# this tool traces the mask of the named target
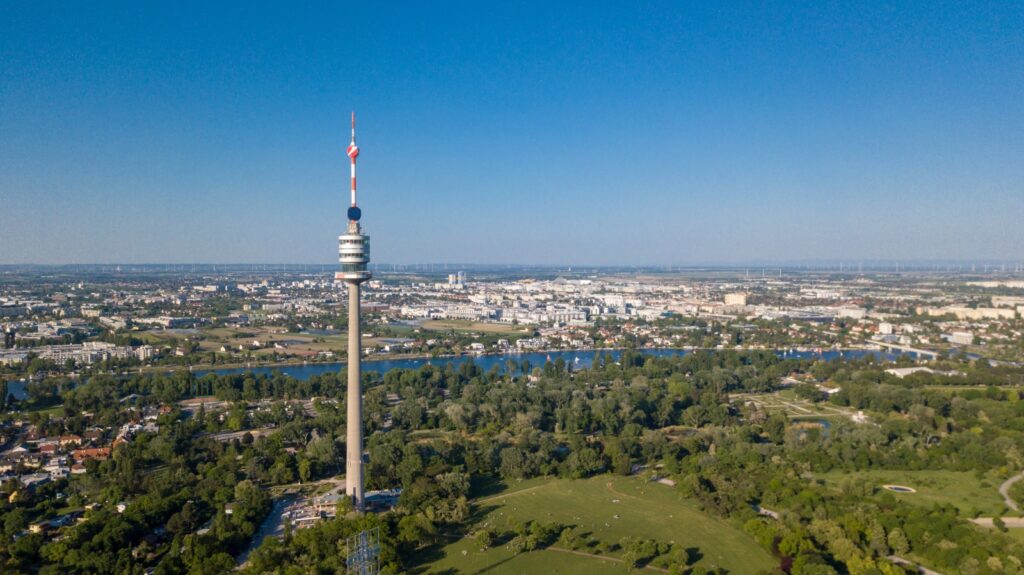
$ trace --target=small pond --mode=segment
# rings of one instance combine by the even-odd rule
[[[895,492],[902,493],[916,493],[915,489],[909,487],[897,485],[884,485],[883,487],[888,490]]]

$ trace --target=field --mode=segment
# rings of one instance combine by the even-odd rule
[[[256,356],[275,353],[272,345],[276,342],[287,346],[277,352],[305,355],[312,355],[322,351],[333,351],[339,354],[346,350],[346,333],[323,336],[283,332],[281,328],[269,327],[250,327],[240,328],[220,327],[198,329],[197,333],[154,330],[140,333],[136,336],[150,343],[161,344],[171,339],[183,340],[187,337],[200,337],[199,346],[202,351],[219,351],[222,346],[236,352],[239,345],[249,348],[257,339],[263,348],[251,351]],[[375,339],[363,337],[363,346],[373,346]]]
[[[474,501],[475,509],[479,517],[476,526],[487,525],[506,532],[516,522],[529,520],[575,526],[577,533],[586,533],[604,543],[613,544],[628,536],[654,539],[696,550],[699,558],[696,565],[721,567],[736,575],[759,572],[775,565],[775,560],[750,537],[729,522],[702,513],[693,501],[680,497],[674,488],[636,478],[603,475],[585,480],[543,479],[520,482]],[[482,552],[471,538],[460,538],[442,548],[427,552],[417,574],[485,573],[492,574],[553,573],[624,574],[631,571],[620,561],[621,550],[600,557],[571,551],[557,547],[515,555],[501,545]]]
[[[1019,541],[1024,542],[1024,529],[1010,529],[1005,533],[1009,536]]]
[[[432,331],[447,331],[452,330],[457,331],[476,332],[490,334],[523,335],[530,332],[526,329],[506,324],[479,322],[475,322],[460,320],[430,320],[422,322],[422,329]]]
[[[741,403],[752,402],[762,409],[769,412],[781,412],[791,418],[806,419],[852,418],[857,411],[846,407],[836,406],[826,402],[816,403],[798,398],[792,390],[787,389],[776,393],[768,394],[758,394],[752,393],[734,394],[730,396],[731,400]]]
[[[25,411],[26,414],[39,414],[42,418],[51,417],[62,417],[64,408],[63,404],[59,404],[47,407],[42,407]]]
[[[998,492],[998,487],[1002,480],[990,474],[980,481],[972,472],[938,471],[933,470],[911,471],[881,471],[873,470],[857,472],[833,471],[815,476],[826,481],[827,485],[838,489],[843,479],[857,477],[866,478],[880,486],[889,484],[906,486],[915,489],[917,493],[903,493],[891,492],[896,498],[908,503],[929,506],[935,503],[956,505],[963,517],[972,517],[978,514],[989,516],[1001,514],[1006,510],[1002,498]]]
[[[409,432],[408,437],[409,441],[416,443],[424,443],[442,440],[448,440],[455,432],[437,429],[424,429],[422,430],[416,430]]]

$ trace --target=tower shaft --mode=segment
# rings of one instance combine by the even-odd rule
[[[360,286],[358,282],[347,282],[349,294],[347,389],[346,494],[352,498],[357,510],[362,510],[364,506],[363,475],[363,446],[362,423],[361,382]]]

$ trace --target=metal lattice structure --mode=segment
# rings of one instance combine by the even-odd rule
[[[380,532],[378,527],[369,530],[365,530],[347,539],[346,544],[347,555],[346,562],[347,573],[351,575],[378,575],[380,571]]]

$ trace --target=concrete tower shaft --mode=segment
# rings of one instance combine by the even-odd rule
[[[362,511],[364,507],[363,445],[362,416],[361,373],[360,291],[359,282],[350,280],[347,284],[349,295],[347,384],[346,402],[347,406],[346,471],[346,494],[351,497],[357,510]]]

